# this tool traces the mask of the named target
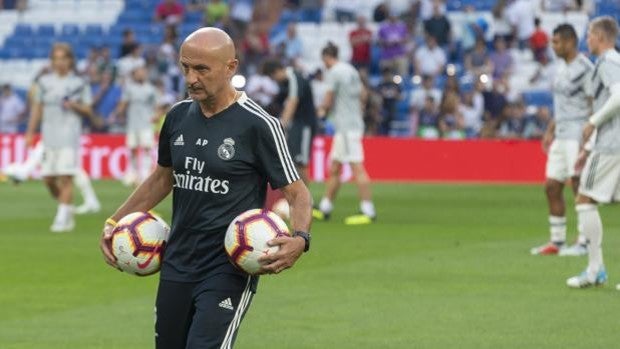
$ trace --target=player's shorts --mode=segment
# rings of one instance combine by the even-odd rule
[[[140,147],[143,148],[153,148],[155,141],[155,137],[154,132],[152,128],[146,128],[148,129],[136,130],[128,130],[126,136],[126,143],[127,147],[131,149]]]
[[[79,150],[70,147],[50,149],[44,147],[41,165],[41,173],[43,177],[58,176],[73,176],[79,171],[80,167]]]
[[[574,167],[578,157],[580,149],[579,141],[573,140],[556,139],[552,143],[549,149],[546,167],[546,178],[552,179],[563,182],[572,177],[576,176]]]
[[[256,289],[257,278],[235,274],[219,274],[200,282],[180,282],[160,280],[156,302],[155,313],[155,335],[156,349],[177,349],[192,348],[209,349],[232,348],[235,340],[240,323],[249,307]]]
[[[296,165],[307,166],[309,163],[311,151],[312,141],[315,135],[315,128],[310,125],[296,125],[294,123],[287,133],[287,142],[289,149],[289,151]]]
[[[331,160],[343,163],[361,163],[364,159],[364,153],[362,141],[363,135],[363,131],[347,131],[343,132],[338,132],[334,135],[330,155]]]
[[[620,155],[604,154],[596,152],[592,152],[586,162],[580,181],[579,193],[595,200],[601,203],[608,203],[614,201],[620,201]]]

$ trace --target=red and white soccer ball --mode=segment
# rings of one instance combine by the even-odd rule
[[[258,262],[259,257],[272,254],[279,250],[279,246],[268,246],[267,242],[277,237],[291,236],[287,225],[278,215],[271,211],[260,209],[253,209],[245,212],[236,217],[231,223],[227,229],[224,242],[226,251],[232,263],[249,274],[256,274],[260,269],[262,265]]]
[[[151,213],[143,212],[135,212],[127,215],[119,220],[113,231],[111,240],[112,246],[112,252],[117,259],[117,264],[123,271],[140,276],[145,276],[153,274],[160,270],[163,251],[170,232],[169,226],[159,217]]]

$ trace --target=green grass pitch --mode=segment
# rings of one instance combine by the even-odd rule
[[[314,223],[312,249],[293,269],[279,275],[263,277],[253,303],[241,327],[236,347],[257,349],[322,348],[338,349],[417,348],[617,348],[619,343],[620,292],[615,290],[615,283],[620,282],[620,207],[609,206],[601,209],[605,229],[604,250],[611,283],[600,289],[568,290],[564,280],[584,269],[586,258],[530,257],[529,248],[547,240],[546,208],[541,186],[405,184],[376,184],[374,190],[379,217],[375,225],[350,227],[341,224],[343,217],[357,210],[355,191],[350,185],[343,189],[332,221]],[[0,349],[153,348],[153,307],[158,277],[138,278],[114,270],[104,265],[97,246],[102,222],[130,192],[115,182],[99,182],[95,184],[105,208],[100,214],[78,218],[76,232],[55,235],[48,231],[55,208],[40,182],[32,182],[17,187],[4,183],[0,187]],[[575,213],[569,209],[569,240],[574,238]],[[168,199],[157,210],[170,218]],[[318,198],[322,188],[319,184],[311,189]]]

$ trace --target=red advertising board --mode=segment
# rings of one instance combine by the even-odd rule
[[[439,181],[462,182],[508,182],[523,183],[543,181],[545,158],[539,142],[515,140],[429,141],[425,140],[371,137],[364,140],[366,167],[373,180],[388,181]],[[124,135],[84,135],[82,139],[82,163],[93,178],[121,178],[125,170],[127,159],[127,150],[124,145]],[[21,135],[0,135],[0,169],[12,162],[25,160],[27,154],[27,148]],[[326,137],[316,138],[313,144],[311,174],[315,180],[322,181],[326,176],[331,139]],[[345,168],[344,181],[349,178],[350,172]]]

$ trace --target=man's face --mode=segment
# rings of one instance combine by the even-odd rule
[[[601,40],[601,36],[599,32],[595,29],[591,28],[593,27],[591,26],[588,27],[587,36],[587,44],[589,52],[595,55],[599,55],[599,49]]]
[[[180,65],[185,78],[188,92],[190,97],[197,101],[203,101],[214,97],[230,84],[230,80],[235,73],[238,63],[236,59],[226,62],[213,51],[207,48],[185,43],[181,48],[180,55]]]
[[[554,34],[552,37],[552,48],[557,57],[564,58],[566,54],[564,41],[559,34]]]
[[[68,72],[71,68],[72,63],[71,59],[63,49],[55,49],[52,54],[52,66],[55,71],[59,73],[64,73]]]

